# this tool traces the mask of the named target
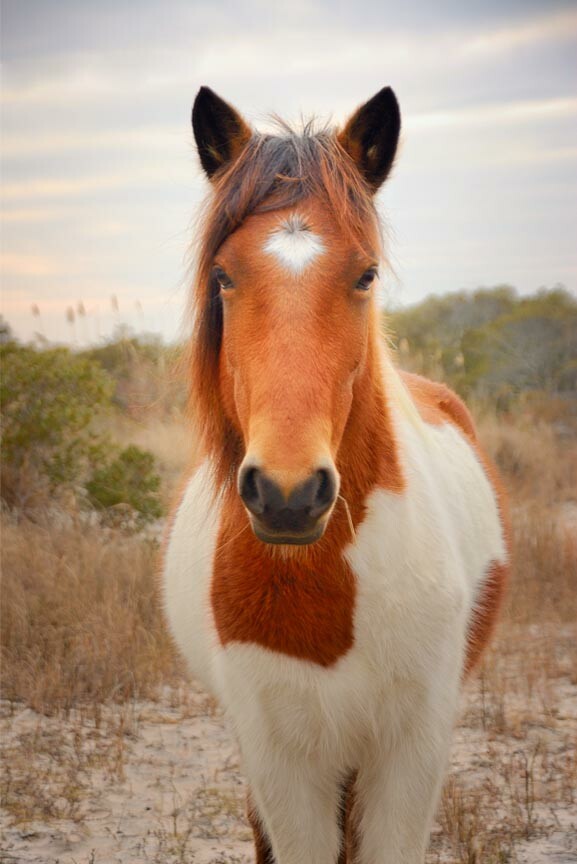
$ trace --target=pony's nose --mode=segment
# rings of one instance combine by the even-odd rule
[[[287,496],[276,482],[262,470],[256,466],[246,465],[241,470],[239,477],[239,493],[246,507],[256,518],[257,523],[265,531],[257,532],[262,539],[269,539],[262,536],[263,532],[270,535],[270,542],[275,542],[275,535],[302,537],[312,534],[321,516],[326,513],[335,501],[338,487],[336,473],[328,468],[319,468],[304,481],[295,486]]]

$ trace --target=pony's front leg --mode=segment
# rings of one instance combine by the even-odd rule
[[[360,864],[423,864],[434,814],[448,760],[453,726],[453,710],[442,718],[436,717],[434,722],[426,723],[421,716],[418,726],[399,733],[393,745],[382,748],[379,754],[367,759],[357,775],[352,816],[358,851],[354,861]]]
[[[307,760],[260,747],[258,754],[242,747],[243,757],[250,784],[253,827],[257,816],[270,842],[274,858],[274,864],[337,864],[342,841],[342,828],[340,816],[341,792],[338,780],[325,778]],[[268,862],[261,849],[261,860]]]

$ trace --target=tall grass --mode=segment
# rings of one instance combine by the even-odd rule
[[[1,516],[3,570],[1,625],[3,695],[18,716],[17,706],[28,706],[47,716],[13,735],[5,751],[5,770],[0,792],[14,823],[65,817],[83,821],[89,805],[88,766],[97,765],[121,779],[133,718],[131,700],[159,697],[165,684],[181,682],[183,673],[166,632],[157,594],[158,545],[145,537],[89,524],[74,514],[53,508],[52,516],[17,522],[6,513]],[[490,767],[453,773],[446,785],[439,816],[442,833],[434,840],[429,862],[453,860],[459,864],[501,864],[515,861],[516,844],[547,830],[542,810],[575,805],[577,759],[568,757],[570,727],[564,721],[566,682],[577,684],[577,445],[574,418],[525,409],[500,417],[477,405],[479,437],[500,469],[512,506],[513,567],[508,593],[496,635],[475,679],[468,684],[466,714],[459,733]],[[188,454],[188,436],[183,423],[173,417],[151,416],[143,425],[118,417],[111,432],[124,443],[135,439],[157,452],[168,495]],[[70,715],[71,723],[57,725],[62,715]]]
[[[2,563],[3,575],[1,625],[3,695],[5,699],[22,702],[40,712],[68,711],[75,706],[153,696],[161,683],[169,681],[176,673],[177,665],[168,636],[165,631],[157,598],[156,573],[158,565],[157,543],[109,529],[104,530],[70,518],[44,525],[22,522],[17,524],[4,516],[2,526]]]

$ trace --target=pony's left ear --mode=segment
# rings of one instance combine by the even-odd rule
[[[199,91],[194,102],[192,113],[192,126],[201,163],[210,180],[216,171],[236,160],[252,136],[252,131],[237,111],[209,88],[202,86]]]
[[[400,109],[395,95],[391,87],[385,87],[355,112],[338,135],[338,141],[353,160],[370,187],[376,192],[388,175],[392,167],[397,148],[401,125]]]

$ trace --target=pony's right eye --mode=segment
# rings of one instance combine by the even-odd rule
[[[234,284],[232,280],[228,275],[221,267],[215,266],[212,272],[213,278],[218,286],[220,290],[226,291],[234,288]]]

